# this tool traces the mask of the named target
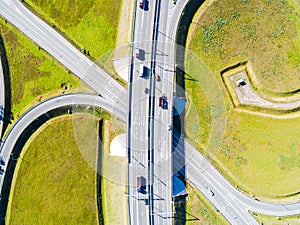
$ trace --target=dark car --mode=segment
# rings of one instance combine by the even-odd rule
[[[140,8],[146,10],[147,11],[148,10],[148,6],[149,2],[146,0],[140,0],[139,5]]]
[[[139,49],[136,49],[135,55],[137,59],[138,59],[142,61],[146,60],[145,59],[145,51],[143,49],[137,48]]]
[[[168,109],[168,103],[166,98],[163,98],[163,104],[162,108],[164,109]]]
[[[137,179],[137,192],[140,193],[144,194],[148,193],[146,191],[146,181],[145,177],[142,176],[138,176]]]
[[[163,103],[163,98],[161,97],[159,97],[159,107],[162,107]]]
[[[161,107],[163,109],[167,109],[168,107],[168,105],[167,98],[164,96],[160,97],[159,98],[159,107]]]

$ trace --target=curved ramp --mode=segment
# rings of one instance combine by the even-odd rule
[[[0,134],[2,134],[3,126],[4,114],[5,98],[5,88],[4,77],[4,73],[2,65],[2,60],[0,60]]]
[[[0,153],[0,187],[1,193],[0,206],[3,207],[0,212],[2,217],[6,216],[5,215],[6,207],[8,199],[7,199],[10,188],[11,179],[10,174],[5,175],[10,164],[10,160],[16,160],[11,157],[12,152],[17,142],[21,135],[28,126],[37,119],[41,116],[49,111],[65,106],[76,105],[89,105],[101,107],[108,111],[112,113],[123,120],[126,118],[126,113],[117,107],[113,104],[96,95],[84,94],[69,94],[67,95],[59,96],[44,101],[37,105],[33,107],[21,116],[15,123],[8,133],[6,137],[1,144]]]

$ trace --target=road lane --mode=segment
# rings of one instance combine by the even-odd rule
[[[243,195],[236,190],[230,184],[231,188],[226,187],[228,193],[234,193],[238,192],[234,198],[241,199],[241,201],[245,206],[244,208],[250,209],[272,215],[291,215],[299,212],[300,207],[299,203],[276,205],[261,203],[259,203]],[[178,23],[175,21],[179,20],[179,16],[178,16],[181,12],[179,8],[185,5],[186,1],[179,0],[176,5],[176,7],[173,7],[174,11],[172,11],[173,15],[171,15],[170,24],[168,33],[172,33],[172,35],[168,35],[166,36],[174,40],[175,40],[176,29],[174,29]],[[67,62],[66,64],[70,63],[74,67],[74,71],[78,72],[74,74],[81,74],[85,69],[86,64],[78,62],[78,58],[73,62]],[[121,103],[126,104],[126,100],[115,99],[115,97],[110,97],[115,95],[107,91],[106,95],[108,99]],[[103,84],[95,79],[88,79],[88,76],[87,79],[91,84],[94,80],[95,84],[92,85],[97,88],[101,87],[98,91],[101,89]],[[218,172],[208,179],[214,180],[219,183],[220,183],[219,179],[222,180],[222,175]],[[3,16],[3,10],[10,11],[15,10],[15,8],[5,8],[5,4],[0,4],[0,11]],[[59,56],[58,54],[61,52],[52,51],[53,55],[59,60],[64,59],[66,55]],[[13,13],[9,16],[9,21],[16,21],[19,17]],[[23,24],[18,28],[24,32],[30,30]],[[6,0],[5,2],[10,4],[18,1],[10,1]],[[112,83],[108,82],[106,88],[111,87]],[[33,36],[36,31],[29,33],[26,34]],[[82,56],[82,54],[76,49],[77,52],[76,55]],[[195,178],[191,177],[191,182],[197,181]],[[52,43],[51,49],[53,46],[57,46],[57,43]],[[44,29],[53,29],[48,26]],[[17,23],[22,23],[22,21],[18,21]],[[180,12],[178,15],[176,12]],[[98,73],[96,70],[96,76]],[[221,178],[215,178],[219,176]],[[110,90],[115,90],[114,88]],[[124,106],[120,106],[121,108]]]
[[[26,8],[22,3],[16,0],[6,1],[6,4],[0,4],[0,14],[9,21],[12,21],[15,26],[50,54],[71,71],[105,98],[121,105],[125,103],[124,107],[126,106],[127,98],[127,90],[110,77],[106,72],[94,63],[73,46],[63,37],[51,27],[40,19]]]
[[[150,64],[149,54],[151,50],[151,43],[149,40],[151,36],[151,29],[147,29],[151,26],[153,19],[153,1],[149,2],[149,10],[144,10],[139,7],[139,3],[137,0],[136,5],[136,14],[133,41],[132,45],[133,49],[133,65],[131,77],[132,82],[130,83],[129,92],[130,90],[129,96],[131,104],[129,107],[130,113],[130,117],[128,123],[131,124],[128,128],[129,140],[128,150],[129,148],[131,157],[128,169],[129,193],[129,205],[130,223],[135,225],[142,224],[149,224],[150,220],[149,213],[149,205],[143,200],[148,200],[149,186],[146,187],[146,194],[138,193],[136,184],[138,176],[146,177],[147,185],[149,181],[148,176],[148,111],[149,107],[148,94],[149,82],[147,76],[141,77],[140,65],[142,64],[148,68],[149,68]],[[138,59],[135,54],[140,49],[146,53],[142,57]]]
[[[36,105],[26,112],[15,122],[13,126],[9,131],[5,138],[1,144],[0,153],[1,164],[0,183],[0,189],[2,198],[0,198],[0,204],[7,205],[3,202],[8,200],[7,196],[2,195],[4,191],[3,186],[5,179],[10,179],[10,177],[6,177],[7,166],[9,165],[9,160],[16,160],[11,157],[13,149],[19,138],[26,128],[34,121],[41,116],[54,109],[65,106],[81,105],[85,105],[96,106],[101,107],[112,113],[116,116],[123,120],[126,118],[126,111],[119,108],[112,102],[108,102],[108,101],[100,97],[95,95],[83,94],[68,94],[66,95],[58,96],[44,101]],[[6,189],[8,188],[6,185]]]

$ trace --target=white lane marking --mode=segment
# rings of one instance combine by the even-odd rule
[[[6,4],[11,5],[11,1],[9,0],[3,0]]]

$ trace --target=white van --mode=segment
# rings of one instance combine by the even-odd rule
[[[144,70],[145,72],[144,66],[145,68],[144,64],[140,64],[140,70],[139,68],[140,77],[143,77],[144,75]]]

